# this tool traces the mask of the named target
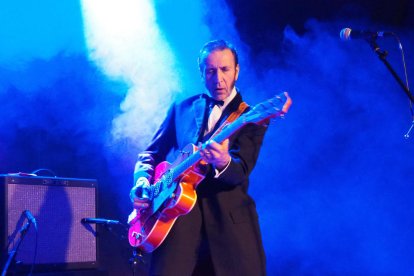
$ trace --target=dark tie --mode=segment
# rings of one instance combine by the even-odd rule
[[[205,135],[213,130],[215,125],[219,119],[222,113],[222,111],[221,109],[224,104],[224,101],[221,101],[211,98],[209,99],[210,101],[209,105],[210,109],[210,113],[208,119],[207,125],[205,131]]]
[[[210,98],[210,106],[211,108],[215,106],[215,105],[222,106],[224,105],[224,101],[216,100],[212,98]]]

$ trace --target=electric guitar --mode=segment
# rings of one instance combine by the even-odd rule
[[[138,248],[144,252],[151,252],[157,248],[164,240],[178,217],[186,214],[190,212],[194,206],[197,200],[196,187],[205,178],[205,172],[201,155],[196,146],[190,143],[181,151],[181,155],[171,164],[165,161],[156,166],[154,176],[154,181],[150,188],[151,199],[149,207],[138,212],[136,209],[131,213],[128,220],[130,225],[128,236],[130,245]],[[212,138],[215,142],[220,143],[222,142],[243,126],[250,123],[261,124],[267,119],[283,116],[287,112],[290,107],[292,102],[287,92],[285,92],[257,105],[248,112],[240,116],[233,122],[221,128],[221,131]]]

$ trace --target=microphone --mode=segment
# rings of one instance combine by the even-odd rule
[[[350,28],[345,28],[340,31],[340,38],[345,41],[353,39],[359,39],[374,40],[379,37],[391,36],[395,34],[392,32],[387,32],[381,31],[375,32],[364,30],[353,30]]]
[[[26,211],[23,211],[23,213],[29,221],[29,222],[33,224],[36,229],[37,229],[37,223],[35,218],[32,213],[28,210],[24,210]]]
[[[81,221],[81,223],[86,224],[97,224],[112,225],[119,224],[121,223],[117,220],[112,220],[100,218],[82,218]]]

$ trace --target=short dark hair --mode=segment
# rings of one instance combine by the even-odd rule
[[[222,50],[229,49],[232,53],[234,57],[236,67],[238,64],[238,54],[236,48],[230,43],[224,40],[213,40],[208,42],[204,45],[200,51],[198,58],[198,63],[200,72],[203,73],[204,65],[205,58],[211,53],[217,50]]]

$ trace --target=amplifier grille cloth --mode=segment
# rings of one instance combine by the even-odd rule
[[[8,228],[7,233],[9,238],[19,230],[16,226],[24,210],[30,210],[36,218],[38,227],[38,244],[36,264],[61,263],[96,262],[96,239],[93,234],[84,227],[80,222],[83,217],[96,217],[95,200],[95,188],[87,187],[50,186],[42,185],[9,184],[7,196],[8,198],[8,212],[7,216],[8,222]],[[35,245],[35,230],[32,224],[18,252],[16,260],[21,261],[26,264],[32,264]],[[95,231],[95,225],[90,226]],[[17,232],[16,238],[20,235]]]

